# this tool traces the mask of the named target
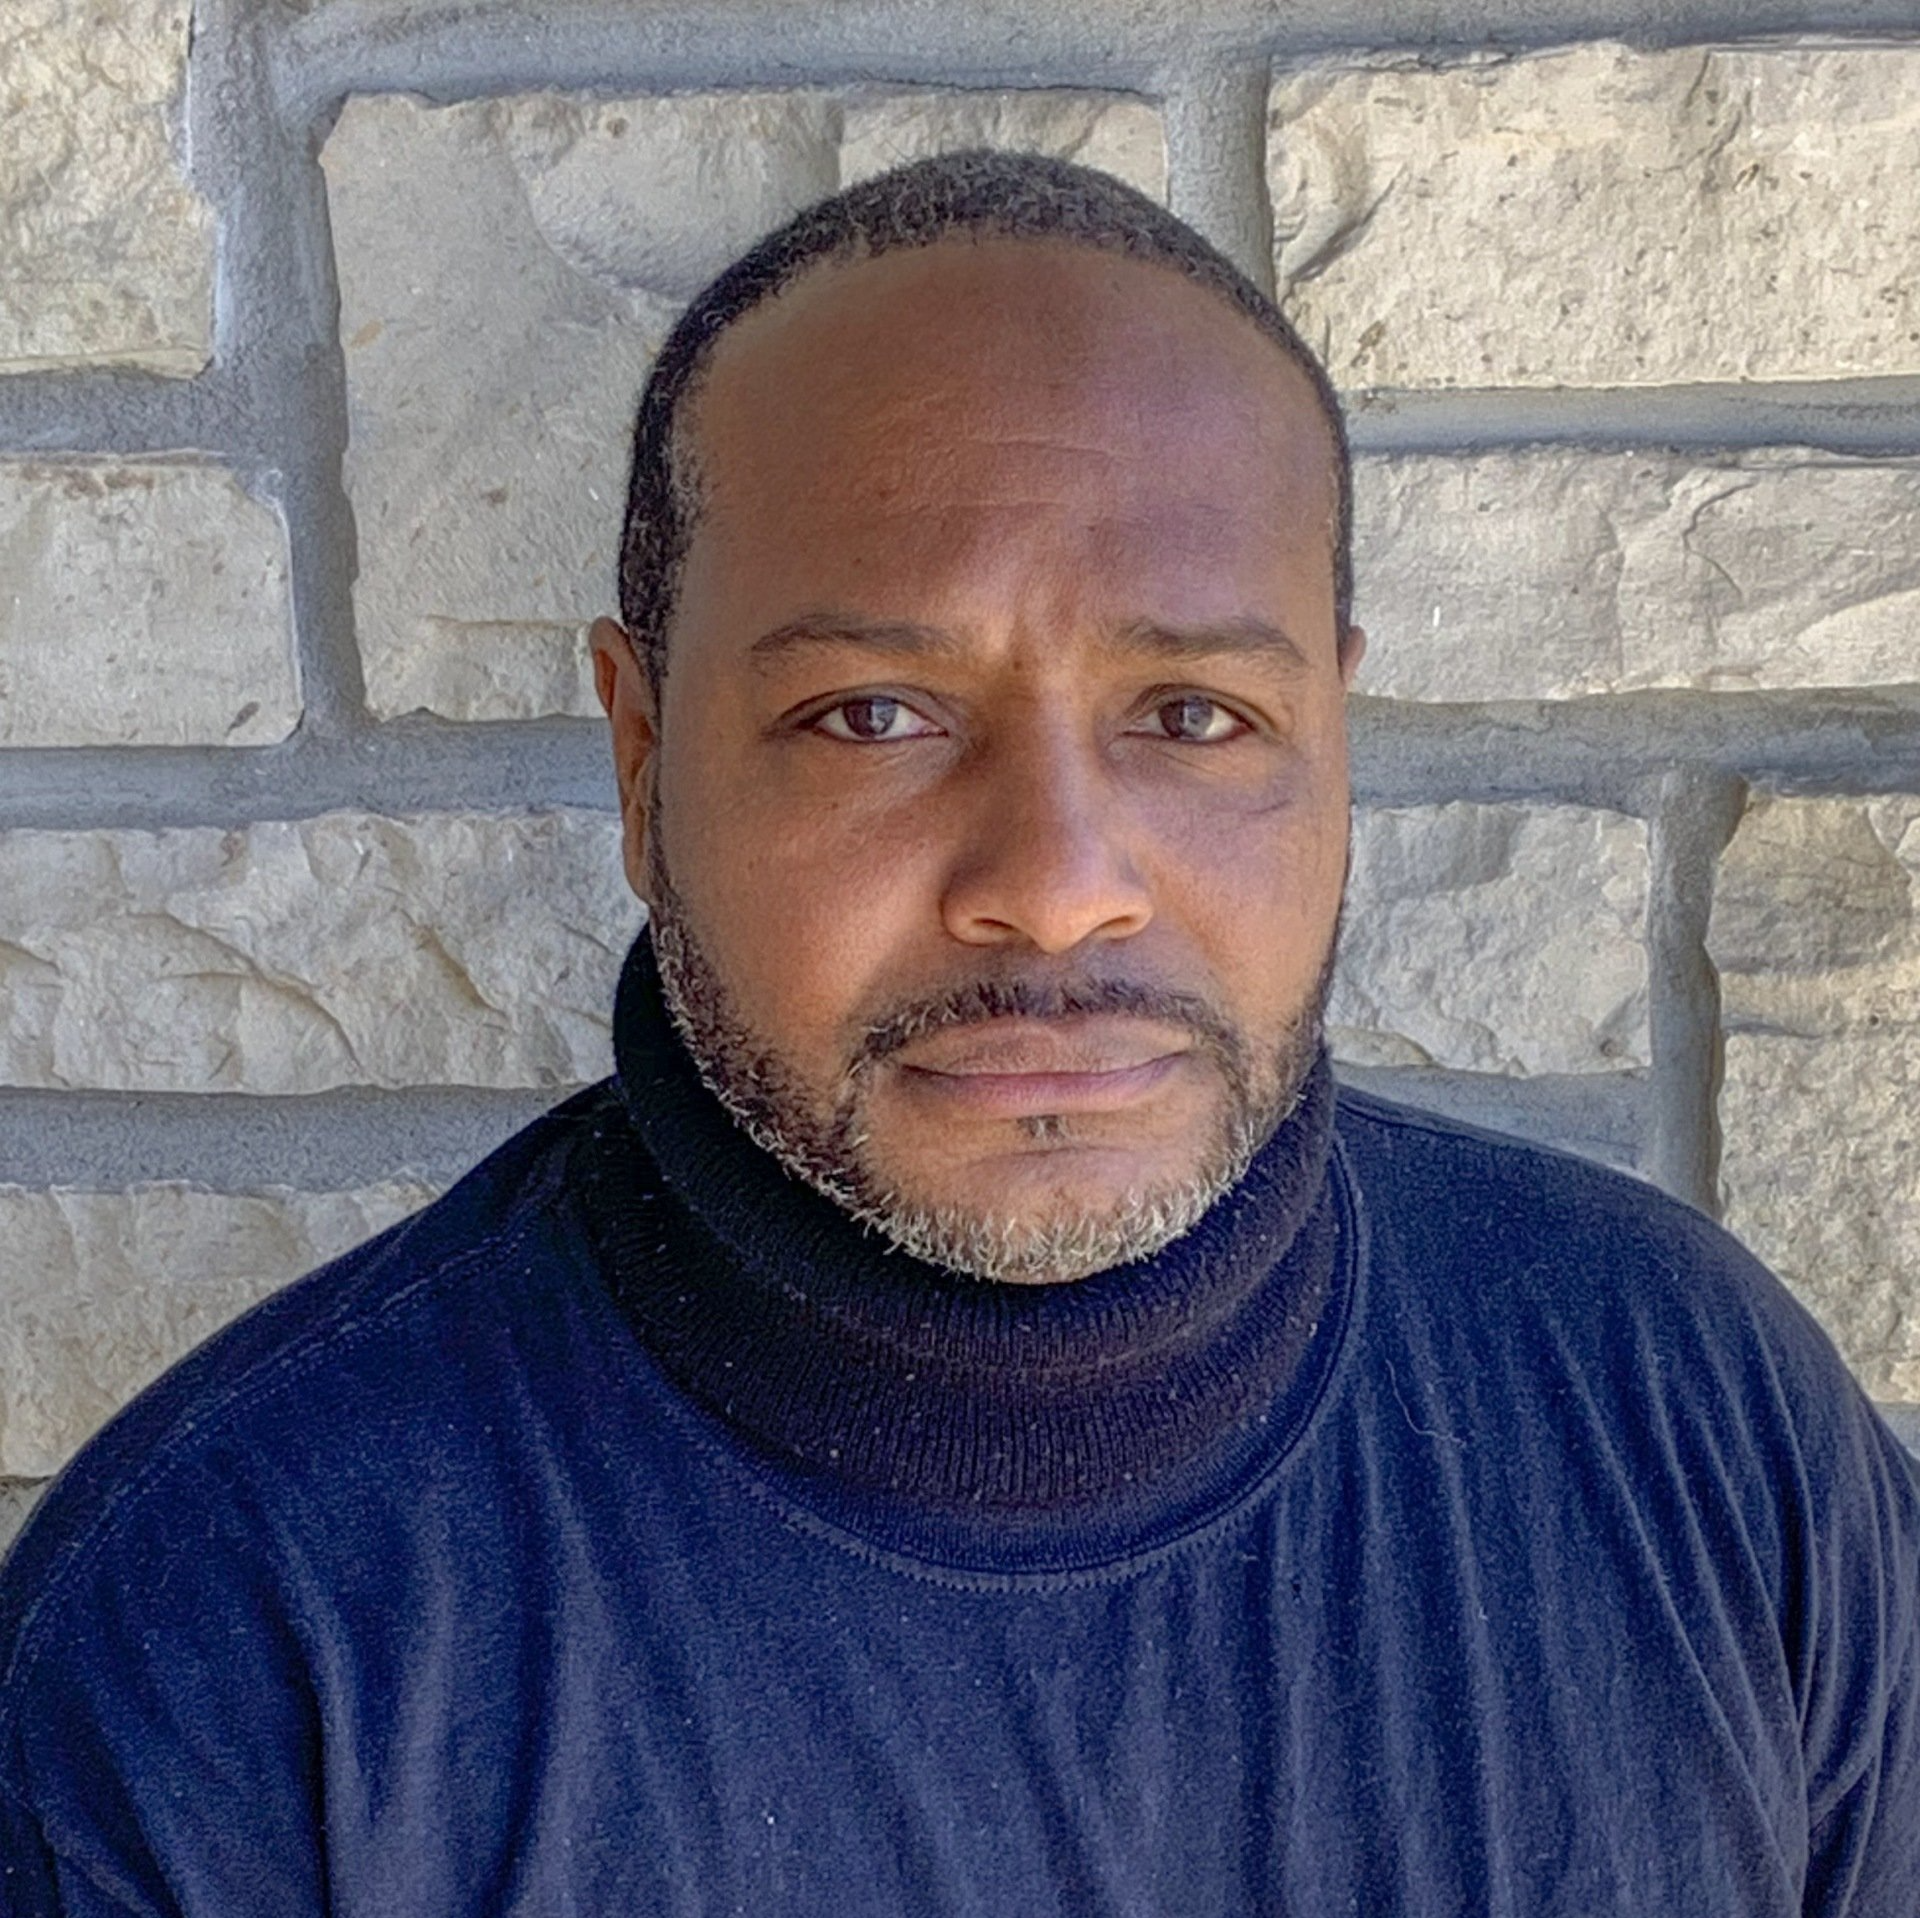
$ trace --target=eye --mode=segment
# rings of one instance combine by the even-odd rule
[[[817,729],[834,739],[855,743],[886,743],[938,734],[939,729],[903,701],[880,695],[869,695],[841,702],[820,714],[813,723]]]
[[[1134,729],[1184,743],[1215,744],[1249,731],[1247,723],[1237,714],[1217,701],[1199,695],[1185,694],[1159,702]]]

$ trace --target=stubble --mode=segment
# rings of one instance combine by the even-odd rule
[[[704,1083],[751,1139],[793,1175],[913,1256],[954,1272],[1008,1284],[1071,1280],[1150,1256],[1191,1229],[1245,1174],[1252,1160],[1294,1109],[1320,1048],[1332,967],[1332,946],[1308,1001],[1276,1044],[1259,1053],[1217,1008],[1201,997],[1122,978],[1044,976],[1007,970],[874,1011],[850,1048],[836,1088],[826,1096],[809,1090],[779,1052],[746,1024],[673,885],[656,831],[648,853],[649,929],[667,1010]],[[1223,1097],[1205,1149],[1188,1177],[1121,1193],[1097,1208],[1073,1203],[1037,1217],[920,1200],[884,1176],[869,1133],[868,1114],[875,1073],[895,1052],[927,1035],[1009,1017],[1048,1022],[1093,1014],[1131,1015],[1185,1030],[1218,1075]],[[1070,1121],[1045,1115],[1021,1123],[1035,1143],[1059,1143],[1070,1137]]]

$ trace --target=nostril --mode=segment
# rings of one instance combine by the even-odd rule
[[[1090,938],[1123,938],[1143,928],[1153,916],[1151,894],[1127,860],[1107,854],[1097,859],[1064,860],[1056,846],[1037,856],[980,862],[953,877],[942,910],[953,936],[977,942],[1023,941],[1049,953],[1066,950]]]
[[[1134,855],[1134,835],[1123,794],[1115,791],[1094,753],[1077,731],[1038,726],[977,761],[974,783],[955,825],[955,857],[942,908],[950,935],[970,943],[1023,943],[1050,954],[1068,950],[1089,939],[1125,937],[1143,927],[1152,916],[1151,898]]]

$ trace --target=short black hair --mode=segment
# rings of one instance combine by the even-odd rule
[[[1308,377],[1332,441],[1336,486],[1333,560],[1337,633],[1344,636],[1351,613],[1351,461],[1340,404],[1324,369],[1272,300],[1210,242],[1144,194],[1104,173],[1048,157],[981,149],[916,161],[868,179],[802,211],[724,270],[679,316],[651,370],[638,406],[619,568],[619,600],[623,623],[656,687],[664,676],[666,639],[700,503],[698,479],[679,436],[685,407],[725,330],[817,265],[924,247],[954,238],[1052,240],[1168,266],[1215,293],[1253,322]]]

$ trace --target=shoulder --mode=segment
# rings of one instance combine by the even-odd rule
[[[62,1616],[64,1603],[102,1556],[150,1548],[158,1514],[170,1525],[211,1490],[230,1491],[237,1458],[253,1473],[271,1473],[278,1452],[321,1446],[344,1417],[387,1398],[402,1399],[428,1417],[434,1399],[457,1389],[448,1367],[451,1347],[480,1344],[564,1265],[570,1231],[571,1163],[577,1141],[606,1121],[609,1088],[599,1085],[527,1126],[424,1210],[267,1299],[198,1347],[135,1399],[83,1448],[44,1496],[5,1562],[0,1584],[0,1685],[12,1686]]]
[[[1779,1695],[1795,1747],[1777,1760],[1800,1794],[1811,1849],[1808,1884],[1857,1881],[1860,1909],[1908,1909],[1920,1848],[1920,1467],[1880,1419],[1820,1327],[1773,1274],[1709,1217],[1644,1182],[1574,1157],[1368,1096],[1343,1095],[1338,1134],[1368,1242],[1368,1357],[1398,1368],[1354,1397],[1406,1467],[1408,1437],[1422,1447],[1445,1434],[1454,1484],[1473,1487],[1479,1551],[1501,1554],[1500,1512],[1518,1561],[1555,1566],[1554,1598],[1599,1609],[1609,1631],[1635,1616],[1633,1592],[1658,1598],[1639,1618],[1636,1658],[1653,1658],[1662,1629],[1680,1647],[1675,1696],[1703,1676],[1725,1718],[1763,1752],[1758,1706]]]
[[[1759,1305],[1783,1304],[1797,1314],[1778,1282],[1734,1238],[1701,1211],[1640,1178],[1564,1151],[1363,1093],[1342,1089],[1337,1124],[1344,1160],[1359,1189],[1371,1232],[1387,1253],[1472,1259],[1486,1281],[1569,1294],[1590,1290],[1622,1305],[1649,1306],[1693,1296],[1687,1288],[1729,1289]]]
[[[1602,1208],[1675,1226],[1703,1215],[1641,1178],[1575,1153],[1342,1085],[1338,1092],[1336,1127],[1346,1153],[1381,1196],[1429,1205],[1458,1193],[1472,1210],[1494,1201],[1545,1214],[1565,1205]]]
[[[1342,1090],[1338,1123],[1340,1143],[1367,1226],[1373,1272],[1417,1311],[1443,1311],[1466,1320],[1484,1362],[1546,1371],[1589,1408],[1606,1408],[1611,1439],[1628,1429],[1657,1432],[1664,1441],[1690,1429],[1831,1491],[1870,1480],[1920,1532],[1920,1470],[1877,1417],[1823,1329],[1765,1264],[1708,1215],[1643,1180],[1577,1156],[1366,1094]]]

